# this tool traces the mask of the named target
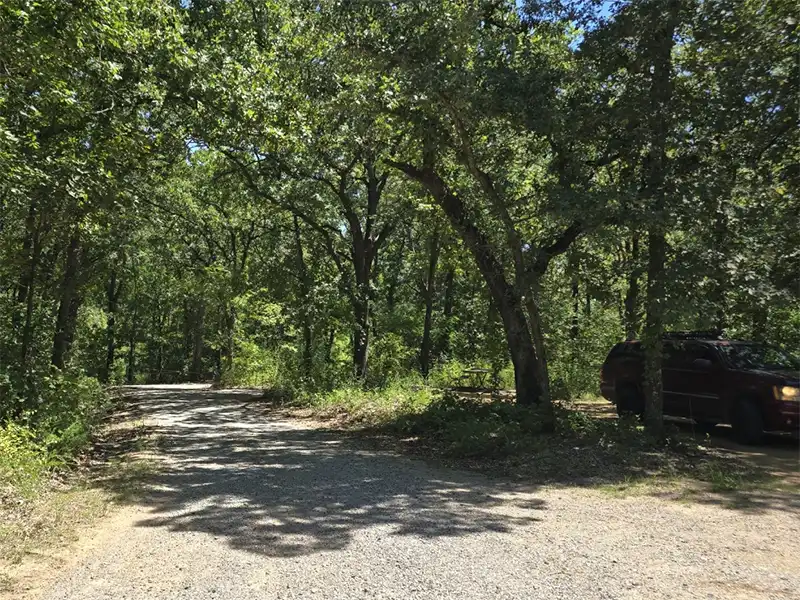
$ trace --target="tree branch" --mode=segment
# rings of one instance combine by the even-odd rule
[[[551,259],[556,256],[565,252],[570,246],[584,231],[584,227],[582,222],[576,220],[571,223],[553,242],[540,248],[533,266],[533,270],[536,274],[541,275],[545,273]]]

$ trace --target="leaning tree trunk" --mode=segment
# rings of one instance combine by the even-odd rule
[[[424,185],[444,211],[453,227],[460,235],[476,262],[501,317],[515,372],[516,402],[524,405],[543,404],[543,427],[550,430],[553,426],[552,408],[545,386],[540,378],[543,365],[536,350],[526,316],[522,295],[518,289],[507,281],[502,264],[497,257],[489,240],[471,219],[461,198],[450,190],[444,182],[431,167],[419,169],[404,163],[390,163]]]
[[[552,423],[554,419],[549,384],[549,371],[544,340],[544,334],[541,324],[541,317],[539,306],[540,289],[538,281],[534,281],[529,286],[529,292],[526,298],[526,306],[531,330],[531,334],[534,350],[534,362],[536,366],[537,379],[540,389],[540,402],[544,408],[545,422]]]

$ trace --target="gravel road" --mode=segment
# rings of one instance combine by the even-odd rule
[[[690,598],[751,599],[800,597],[800,512],[793,504],[742,509],[645,497],[620,499],[601,492],[577,488],[545,488],[491,480],[477,474],[441,468],[389,452],[367,451],[305,422],[265,415],[246,393],[185,386],[142,387],[133,391],[148,419],[165,435],[165,466],[150,484],[144,500],[107,521],[42,594],[44,600],[381,599],[512,599]]]

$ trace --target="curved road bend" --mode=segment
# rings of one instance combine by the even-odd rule
[[[316,430],[306,423],[263,414],[246,392],[214,391],[196,385],[131,388],[147,419],[165,435],[163,468],[148,485],[144,500],[108,522],[41,596],[44,600],[211,600],[484,599],[717,598],[721,599],[800,598],[800,510],[797,506],[746,511],[643,497],[622,500],[596,491],[574,488],[542,488],[492,480],[477,474],[441,468],[391,453],[359,449],[335,434]]]

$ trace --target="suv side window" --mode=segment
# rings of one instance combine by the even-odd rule
[[[708,360],[715,364],[718,362],[718,357],[712,348],[705,344],[693,341],[671,341],[665,344],[665,367],[677,369],[694,369],[693,361],[697,359],[703,359]]]

